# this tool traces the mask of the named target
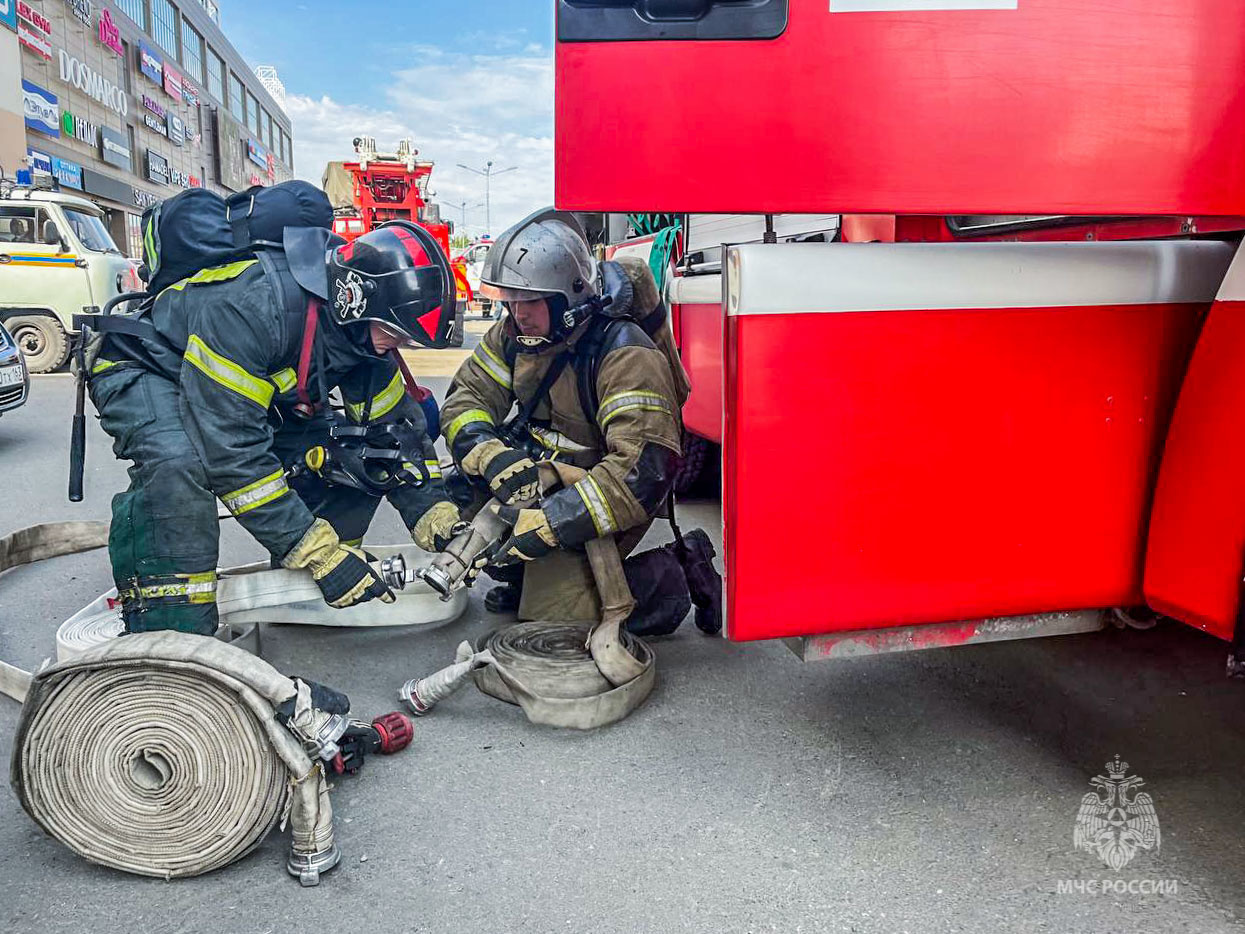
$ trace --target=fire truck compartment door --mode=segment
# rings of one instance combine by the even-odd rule
[[[1239,251],[1202,328],[1180,393],[1166,443],[1153,506],[1147,550],[1145,594],[1150,607],[1224,639],[1231,639],[1235,630],[1242,577],[1245,570],[1245,484],[1241,465],[1245,462],[1245,432],[1242,428],[1242,415],[1245,411],[1245,254]]]
[[[1245,97],[1239,92],[1245,68],[1245,3],[1234,0],[883,0],[791,0],[787,3],[668,0],[560,0],[556,62],[556,202],[563,209],[595,211],[996,214],[1245,214]]]
[[[1232,259],[1232,246],[1208,241],[1146,241],[1117,243],[831,244],[746,245],[729,248],[726,261],[724,503],[729,636],[745,640],[1136,604],[1141,602],[1146,526],[1164,435],[1198,329]]]

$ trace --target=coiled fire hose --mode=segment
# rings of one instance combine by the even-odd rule
[[[341,859],[334,840],[325,770],[357,772],[366,753],[392,754],[408,746],[412,737],[410,721],[396,712],[367,723],[346,719],[347,698],[282,674],[262,659],[216,639],[164,631],[110,640],[33,674],[0,662],[0,691],[23,702],[9,776],[22,807],[43,830],[89,861],[132,873],[169,879],[199,875],[224,866],[254,850],[277,824],[291,827],[292,843],[287,868],[304,885],[313,885]],[[0,571],[48,558],[107,546],[107,523],[71,522],[37,526],[0,538]],[[338,705],[331,713],[315,700],[317,691]]]
[[[482,693],[519,706],[533,723],[567,728],[592,729],[624,719],[648,697],[656,680],[655,655],[645,642],[623,628],[635,605],[614,538],[608,537],[589,541],[585,546],[602,608],[600,623],[523,622],[496,631],[474,646],[464,641],[457,649],[455,663],[427,677],[406,682],[398,693],[418,717],[428,714],[435,705],[461,688],[471,678]],[[566,486],[581,479],[587,472],[566,463],[546,464]]]

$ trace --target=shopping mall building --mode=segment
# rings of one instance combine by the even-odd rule
[[[187,187],[202,187],[225,193],[292,178],[293,159],[290,119],[221,31],[218,4],[205,0],[0,0],[0,165],[9,178],[21,167],[55,177],[63,190],[83,195],[103,207],[115,242],[133,257],[139,256],[139,222],[143,209]]]

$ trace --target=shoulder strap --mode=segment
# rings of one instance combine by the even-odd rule
[[[570,361],[572,354],[564,352],[554,358],[532,397],[523,405],[515,417],[504,425],[502,431],[503,437],[514,443],[520,440],[535,410],[542,400],[546,398],[554,385]]]

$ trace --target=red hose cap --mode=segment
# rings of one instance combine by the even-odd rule
[[[376,718],[371,723],[380,738],[380,754],[391,755],[400,751],[411,744],[413,737],[413,721],[401,712],[395,711]]]

